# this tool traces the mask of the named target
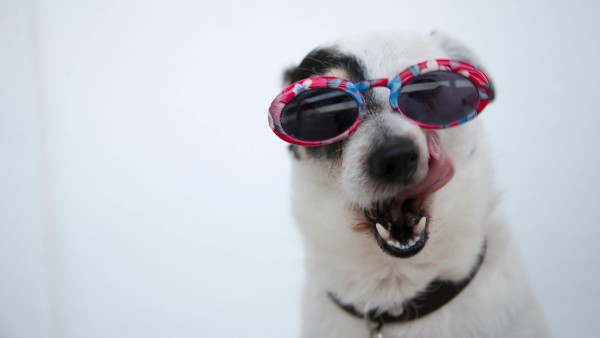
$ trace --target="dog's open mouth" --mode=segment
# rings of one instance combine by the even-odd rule
[[[381,249],[388,254],[395,257],[405,258],[413,256],[420,252],[424,248],[428,238],[428,216],[426,213],[424,205],[424,198],[413,199],[412,197],[405,199],[393,199],[380,204],[374,205],[372,209],[365,211],[365,215],[371,222],[375,224],[375,237]]]
[[[426,177],[406,189],[394,198],[374,204],[371,208],[364,211],[365,216],[373,226],[373,231],[379,247],[386,253],[394,257],[407,258],[417,254],[426,246],[429,236],[429,225],[430,221],[429,208],[430,195],[448,183],[454,174],[454,167],[452,161],[443,151],[439,142],[439,138],[435,132],[427,132],[427,139],[429,154],[428,171]]]

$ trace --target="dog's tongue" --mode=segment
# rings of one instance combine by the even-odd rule
[[[403,194],[406,196],[416,196],[435,192],[440,189],[450,181],[454,174],[454,166],[450,158],[445,153],[440,144],[439,136],[434,131],[429,131],[427,134],[427,143],[430,157],[428,164],[428,172],[425,178],[408,188]]]

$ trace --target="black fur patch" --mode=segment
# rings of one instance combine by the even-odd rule
[[[291,83],[313,76],[323,74],[330,69],[337,68],[344,70],[348,73],[350,78],[347,80],[354,81],[365,80],[365,71],[363,65],[353,56],[344,54],[332,48],[327,49],[317,49],[308,54],[303,60],[298,67],[288,70],[287,77]]]
[[[284,80],[288,83],[292,83],[312,76],[321,75],[332,69],[340,69],[346,72],[349,76],[348,80],[355,82],[361,81],[366,79],[366,69],[356,57],[342,53],[338,50],[334,48],[328,48],[324,49],[317,49],[308,54],[298,66],[287,70],[284,75]],[[333,144],[315,147],[307,147],[307,153],[314,158],[324,158],[332,160],[340,160],[342,155],[344,140]],[[370,92],[366,91],[363,95],[367,104],[371,109],[376,107],[374,99]],[[297,145],[292,145],[290,149],[298,159]]]

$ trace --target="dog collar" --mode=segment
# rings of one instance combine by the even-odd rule
[[[487,248],[485,241],[476,263],[467,277],[462,280],[457,282],[440,280],[435,280],[428,284],[424,291],[411,299],[403,303],[403,310],[401,314],[397,315],[379,311],[375,308],[365,313],[358,310],[354,305],[342,302],[335,294],[329,292],[328,295],[332,301],[347,313],[361,319],[366,319],[370,331],[372,336],[376,336],[380,335],[381,329],[385,323],[397,323],[406,322],[424,317],[429,314],[432,313],[448,303],[453,299],[468,285],[478,272],[483,262]]]

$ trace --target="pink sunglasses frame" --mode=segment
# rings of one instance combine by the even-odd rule
[[[421,62],[408,68],[392,78],[382,78],[361,81],[355,84],[345,79],[329,76],[320,76],[312,77],[298,81],[285,88],[273,101],[270,106],[268,118],[270,127],[277,136],[288,143],[306,146],[317,146],[335,143],[351,135],[358,127],[366,114],[366,103],[362,94],[367,88],[386,87],[390,89],[389,103],[392,109],[423,129],[441,129],[453,127],[464,123],[479,115],[488,104],[492,95],[491,83],[486,75],[478,68],[468,63],[462,61],[443,59],[437,59]],[[447,124],[434,125],[416,121],[404,115],[398,106],[398,97],[403,86],[418,76],[435,71],[446,71],[459,74],[470,80],[475,86],[479,93],[479,99],[475,111],[460,119]],[[357,119],[345,132],[332,138],[319,141],[305,141],[296,139],[286,134],[281,125],[280,118],[285,105],[291,101],[298,95],[304,92],[323,88],[336,89],[344,92],[354,99],[359,109],[359,113]]]

